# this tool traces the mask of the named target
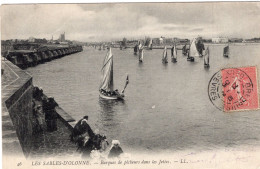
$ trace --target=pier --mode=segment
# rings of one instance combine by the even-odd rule
[[[59,58],[75,53],[80,52],[83,50],[82,46],[76,45],[49,45],[29,44],[14,44],[12,50],[5,51],[3,55],[5,58],[17,66],[22,69],[33,66]]]

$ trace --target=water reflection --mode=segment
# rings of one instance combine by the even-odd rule
[[[110,100],[104,99],[99,97],[99,104],[101,108],[101,113],[112,113],[114,112],[113,108],[117,101],[115,100]]]
[[[141,61],[137,62],[139,63],[138,66],[141,67],[143,66],[143,62],[139,62]]]
[[[116,113],[117,108],[121,107],[123,107],[121,106],[125,104],[125,101],[123,100],[109,100],[101,98],[99,98],[99,103],[101,110],[101,115],[103,116],[103,120],[101,121],[106,121],[113,120],[113,117],[116,115],[117,111]]]
[[[104,134],[105,133],[108,133],[112,131],[113,130],[120,128],[121,120],[119,111],[120,112],[121,112],[120,109],[125,106],[125,101],[123,100],[109,100],[101,98],[99,98],[100,111],[100,115],[98,120],[100,123],[100,124],[99,128],[103,129]]]
[[[164,69],[165,68],[166,69],[168,65],[168,63],[162,63]]]
[[[207,72],[209,72],[210,66],[209,67],[205,67],[204,65],[204,70]]]

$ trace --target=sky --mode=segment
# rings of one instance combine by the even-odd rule
[[[235,38],[233,37],[246,38],[260,37],[260,2],[219,2],[213,3],[206,2],[202,3],[117,3],[95,4],[63,4],[5,5],[1,6],[1,39],[27,39],[30,37],[51,39],[52,35],[54,39],[58,39],[60,34],[66,32],[66,39],[87,42],[121,40],[125,37],[130,40],[147,36],[152,38],[164,36],[165,37],[191,38],[201,36],[205,38],[222,37]]]

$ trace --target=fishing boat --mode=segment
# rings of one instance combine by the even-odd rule
[[[210,66],[209,61],[210,51],[209,53],[209,49],[208,46],[205,52],[204,59],[204,66],[205,68],[209,68]]]
[[[144,55],[143,54],[143,47],[141,47],[143,46],[139,47],[139,62],[143,62]]]
[[[229,43],[225,48],[224,46],[223,53],[224,58],[225,57],[229,57]]]
[[[148,49],[152,50],[153,44],[152,45],[153,42],[151,38],[148,45]]]
[[[135,45],[134,50],[134,55],[137,55],[138,49],[138,45]]]
[[[171,54],[172,62],[176,63],[177,61],[177,53],[176,46],[175,43],[171,50]]]
[[[199,39],[196,45],[198,52],[200,57],[203,57],[203,52],[205,52],[205,48],[203,43],[201,39]]]
[[[182,49],[182,54],[185,56],[188,54],[187,45],[185,44]]]
[[[187,60],[188,61],[194,62],[195,58],[193,57],[199,57],[200,56],[196,46],[196,38],[194,38],[191,43],[190,48],[188,55]]]
[[[165,45],[162,58],[162,63],[166,63],[164,64],[168,63],[167,52],[167,47]]]
[[[99,90],[99,96],[104,99],[115,100],[123,100],[124,98],[124,92],[129,82],[129,79],[127,74],[126,82],[125,86],[121,93],[116,89],[117,90],[114,90],[113,71],[113,55],[110,47],[104,59],[103,66],[101,70],[102,74],[101,82]]]
[[[139,40],[138,45],[138,49],[139,51],[142,47],[143,49],[143,46],[141,42]]]

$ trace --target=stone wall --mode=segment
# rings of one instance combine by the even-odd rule
[[[58,130],[54,132],[46,132],[35,134],[33,134],[33,129],[36,125],[36,120],[33,114],[33,107],[32,103],[33,99],[33,87],[34,89],[32,78],[29,74],[16,66],[9,61],[2,58],[2,68],[4,71],[1,77],[2,79],[2,138],[3,156],[13,156],[31,158],[38,157],[42,157],[46,155],[51,155],[56,156],[65,154],[69,155],[73,154],[73,150],[76,150],[76,145],[70,141],[69,135],[77,122],[71,116],[60,107],[56,106],[55,110],[56,110],[58,117]],[[46,94],[43,96],[47,98]]]
[[[33,90],[32,78],[30,75],[8,61],[2,61],[2,69],[4,69],[4,72],[2,76],[2,115],[2,134],[3,154],[19,155],[23,154],[27,157],[29,154],[31,146],[32,134],[32,88]]]
[[[30,152],[32,133],[32,87],[33,86],[28,86],[28,88],[22,93],[21,97],[17,99],[15,103],[8,109],[9,113],[14,125],[16,128],[17,134],[25,154],[26,156]]]

